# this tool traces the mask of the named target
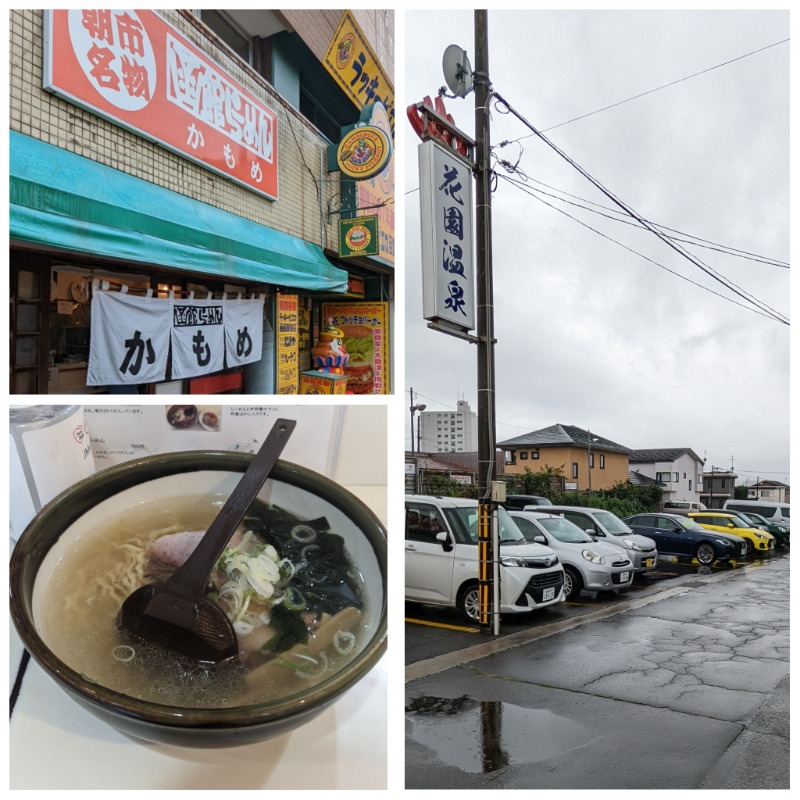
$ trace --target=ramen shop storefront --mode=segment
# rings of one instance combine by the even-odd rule
[[[348,292],[347,273],[331,264],[317,246],[11,130],[10,135],[11,393],[60,393],[65,392],[278,393],[277,362],[280,298],[291,297],[305,315]]]

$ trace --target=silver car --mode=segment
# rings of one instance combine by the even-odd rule
[[[581,529],[561,516],[529,511],[512,511],[508,512],[528,541],[546,545],[557,554],[564,568],[565,576],[563,589],[566,600],[575,600],[583,589],[588,592],[611,591],[615,592],[631,586],[634,575],[633,567],[625,549],[615,544],[595,540]]]
[[[545,512],[563,516],[594,538],[623,547],[627,552],[636,573],[644,573],[654,568],[657,563],[657,551],[656,544],[652,539],[633,532],[629,526],[613,513],[604,509],[575,506],[548,506]]]

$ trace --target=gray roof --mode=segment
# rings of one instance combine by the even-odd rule
[[[689,448],[658,448],[656,449],[638,449],[630,451],[630,463],[647,463],[666,462],[671,463],[675,461],[683,455],[689,453],[699,464],[704,462],[694,451]]]
[[[642,485],[657,485],[662,487],[666,485],[666,484],[632,470],[629,473],[629,482],[633,484]]]
[[[557,424],[540,430],[532,432],[498,443],[498,447],[509,449],[520,447],[573,446],[588,448],[590,435],[593,441],[592,445],[595,449],[630,454],[629,448],[602,437],[593,432],[574,426]]]

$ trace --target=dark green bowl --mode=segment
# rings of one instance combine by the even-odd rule
[[[10,604],[12,619],[26,648],[43,669],[84,708],[126,734],[148,741],[196,747],[238,746],[279,736],[315,718],[370,671],[386,650],[387,618],[386,577],[386,531],[371,511],[359,500],[337,484],[312,471],[284,461],[277,462],[261,494],[280,490],[341,515],[353,526],[347,546],[359,550],[371,564],[366,587],[371,610],[366,644],[353,660],[320,684],[284,699],[256,705],[215,709],[180,708],[139,700],[90,682],[55,655],[40,635],[34,616],[34,589],[38,571],[52,547],[65,535],[81,527],[81,520],[97,506],[126,502],[126,493],[145,492],[155,498],[172,476],[195,472],[198,479],[204,473],[244,473],[253,455],[212,451],[194,451],[145,457],[104,470],[64,491],[40,511],[21,536],[13,552],[10,565]]]

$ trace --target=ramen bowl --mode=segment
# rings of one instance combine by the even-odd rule
[[[282,735],[312,720],[341,697],[373,668],[385,651],[387,622],[386,575],[386,531],[371,511],[348,491],[321,475],[285,461],[278,461],[257,498],[265,507],[280,509],[303,520],[326,520],[330,530],[340,536],[363,590],[362,620],[356,647],[346,661],[311,686],[292,684],[281,696],[222,707],[184,707],[129,695],[85,674],[54,626],[49,609],[53,602],[54,575],[82,548],[102,542],[119,519],[138,515],[140,509],[195,501],[221,507],[253,458],[251,454],[210,451],[195,451],[146,457],[108,468],[70,487],[44,507],[27,527],[13,551],[10,566],[10,607],[13,621],[26,649],[53,680],[84,708],[123,733],[151,742],[196,747],[219,747],[244,745]]]

